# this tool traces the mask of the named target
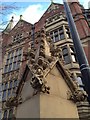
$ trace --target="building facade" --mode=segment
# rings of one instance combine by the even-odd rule
[[[3,63],[1,67],[2,76],[2,80],[1,84],[2,88],[1,92],[2,96],[1,95],[2,99],[0,104],[2,113],[1,115],[2,119],[7,118],[13,118],[11,119],[20,118],[77,118],[90,118],[89,114],[90,112],[89,104],[87,100],[87,95],[83,88],[84,88],[83,84],[81,80],[82,78],[79,67],[76,54],[75,52],[73,43],[66,16],[64,11],[64,7],[62,4],[54,3],[52,2],[49,7],[43,15],[38,22],[33,25],[23,20],[22,15],[21,15],[19,20],[17,24],[13,27],[13,16],[6,28],[2,33],[2,59]],[[69,3],[75,23],[81,40],[82,44],[87,56],[88,61],[90,62],[89,49],[90,51],[90,38],[89,13],[83,8],[82,8],[78,1]],[[67,107],[71,109],[72,112],[67,109]],[[67,105],[63,107],[64,103]],[[31,113],[26,111],[32,111]]]

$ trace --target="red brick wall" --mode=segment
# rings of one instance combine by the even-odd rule
[[[74,2],[70,4],[70,8],[75,21],[77,29],[81,39],[88,37],[90,33],[90,29],[86,20],[82,12],[81,8],[77,2],[76,3]]]
[[[35,31],[39,31],[40,29],[44,27],[45,23],[45,21],[47,18],[52,16],[58,13],[63,12],[64,12],[64,6],[61,4],[56,4],[58,5],[58,9],[52,10],[51,12],[47,12],[49,11],[47,10],[40,19],[35,25]]]

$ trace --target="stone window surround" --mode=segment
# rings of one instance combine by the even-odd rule
[[[63,46],[62,49],[62,50],[64,60],[67,59],[69,60],[64,62],[66,63],[64,64],[75,63],[77,62],[76,54],[74,50],[74,49],[73,45],[65,45],[67,46]],[[65,53],[63,53],[64,52],[63,49],[66,49],[67,52]],[[71,49],[72,47],[73,49]]]
[[[56,41],[62,40],[66,37],[65,36],[61,37],[63,34],[64,36],[64,33],[63,26],[60,27],[50,32],[51,40],[52,38],[53,42],[58,42]],[[58,38],[58,39],[55,38],[59,37]]]
[[[15,42],[21,40],[23,38],[23,34],[22,33],[18,33],[14,36],[13,37],[13,42]]]
[[[71,38],[69,27],[67,25],[63,25],[59,27],[60,28],[55,29],[52,31],[50,31],[50,35],[52,40],[54,41],[52,42],[56,42],[62,40],[66,38],[69,39],[67,38]],[[56,31],[57,31],[57,32],[56,33]],[[56,40],[56,38],[57,38],[57,39]]]
[[[3,88],[2,89],[2,95],[3,95],[4,92],[5,95],[3,99],[3,96],[2,96],[2,100],[5,101],[7,98],[12,96],[15,95],[16,90],[19,83],[19,80],[15,80],[17,79],[13,80],[8,81],[10,82],[6,82],[4,84],[3,82],[3,87],[4,87],[6,83],[7,83],[7,88]],[[10,85],[12,81],[12,86],[10,86]]]
[[[22,58],[22,48],[17,48],[16,50],[9,52],[8,53],[6,60],[5,64],[6,63],[5,65],[4,72],[5,73],[10,72],[10,71],[18,69],[20,65]]]
[[[3,118],[5,119],[10,118],[11,115],[12,117],[14,110],[14,108],[10,108],[12,109],[7,109],[4,111],[3,112]],[[6,112],[6,113],[5,114],[5,112]],[[10,112],[11,112],[11,113],[10,114]]]

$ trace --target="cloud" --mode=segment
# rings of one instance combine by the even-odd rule
[[[21,13],[23,16],[23,18],[24,20],[33,24],[38,21],[43,14],[47,8],[48,7],[43,4],[45,2],[38,3],[40,2],[36,3],[35,1],[35,5],[33,1],[33,4],[34,5],[29,5],[27,8],[22,8],[24,6],[21,6],[22,10],[21,8],[19,11],[17,11],[13,10],[11,14],[7,15],[7,20],[5,19],[7,21],[9,21],[13,15],[14,17],[14,25],[19,21]],[[79,0],[80,3],[86,8],[88,8],[88,3],[90,0],[87,0],[87,2],[84,0]],[[57,3],[61,3],[62,5],[63,1],[64,0],[52,0]],[[50,0],[48,3],[50,4]]]
[[[47,9],[40,4],[33,4],[35,5],[31,5],[24,9],[18,12],[14,11],[13,12],[13,13],[7,16],[7,18],[9,21],[12,17],[13,15],[14,19],[14,25],[19,21],[20,17],[20,15],[23,15],[23,20],[27,21],[28,22],[33,24],[38,21],[45,11]]]
[[[89,4],[90,0],[86,0],[88,1],[83,1],[83,6],[87,9],[88,9],[90,5],[89,6],[90,2]]]
[[[45,10],[44,8],[43,10],[43,6],[40,4],[36,4],[38,5],[32,5],[27,8],[23,13],[23,19],[24,19],[28,22],[33,23],[37,22],[43,14]]]

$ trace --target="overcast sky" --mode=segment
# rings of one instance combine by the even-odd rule
[[[32,23],[33,24],[38,21],[43,14],[49,6],[51,3],[51,1],[49,0],[20,0],[22,1],[18,0],[13,0],[13,2],[10,2],[10,0],[3,0],[3,2],[1,3],[5,4],[9,4],[7,5],[14,4],[16,6],[17,6],[20,8],[17,10],[18,9],[10,11],[11,12],[6,15],[7,16],[2,17],[2,21],[9,21],[13,15],[14,17],[15,25],[17,21],[18,23],[19,17],[22,13],[23,17],[23,19],[27,21],[28,22]],[[86,8],[88,8],[88,3],[90,0],[79,0],[80,3]],[[61,3],[61,4],[63,3],[62,0],[52,0],[56,3]]]

